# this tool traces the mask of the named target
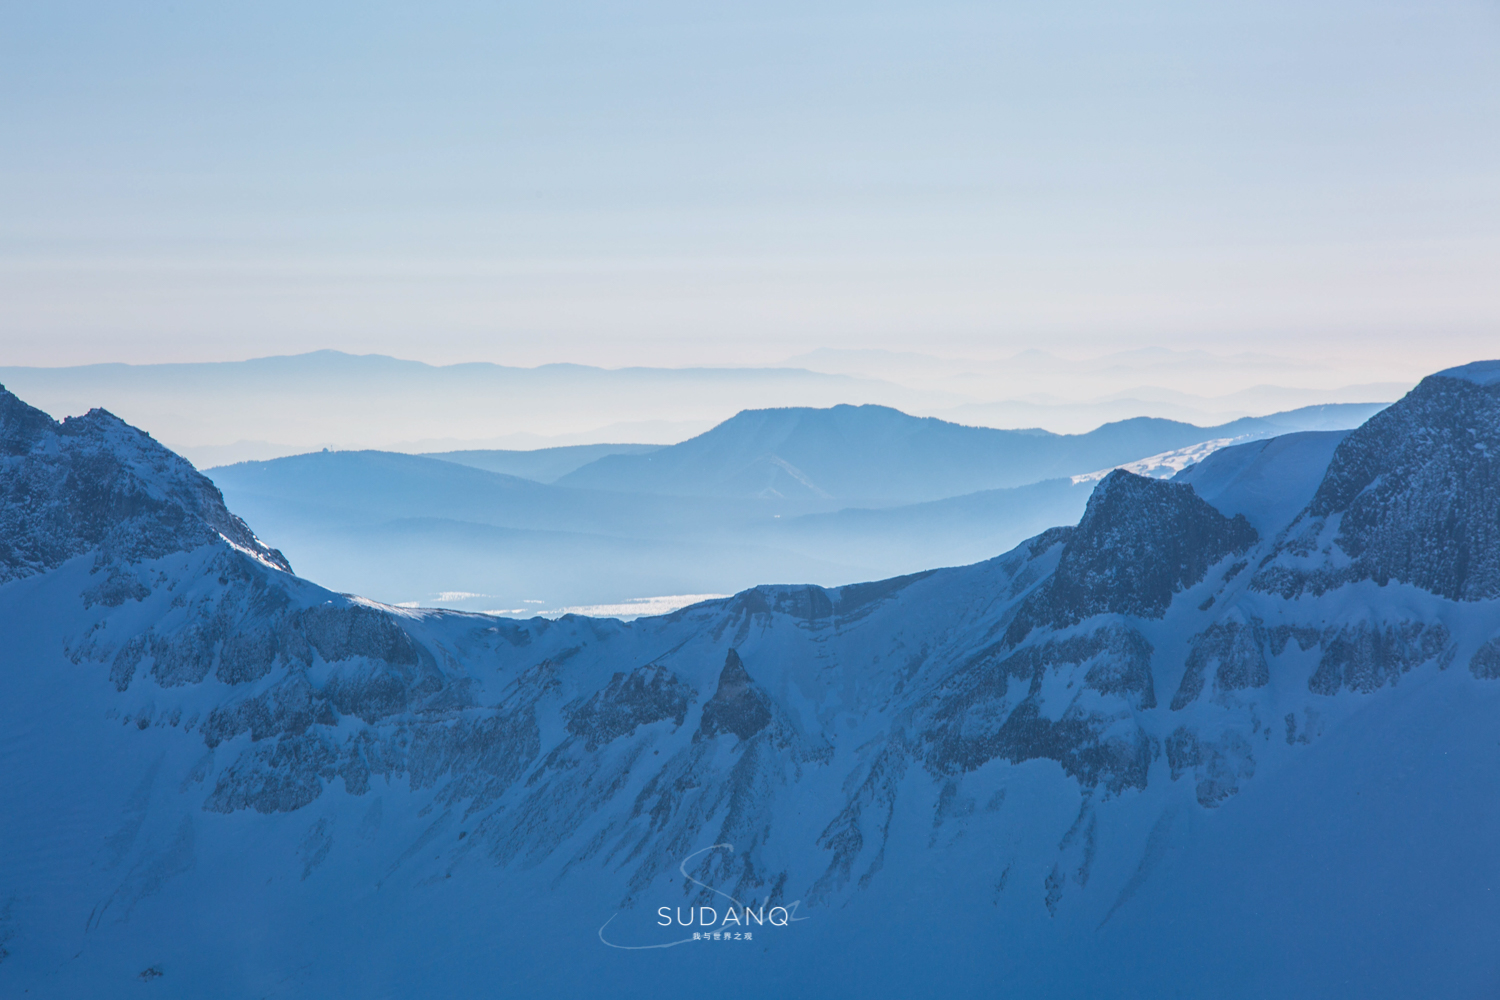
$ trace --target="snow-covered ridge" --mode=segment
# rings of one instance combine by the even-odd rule
[[[1239,438],[1217,438],[1182,448],[1164,452],[1131,462],[1085,474],[1072,476],[1071,481],[1076,484],[1100,481],[1117,469],[1152,478],[1169,478],[1189,467],[1202,461],[1215,452],[1236,443]]]
[[[1467,380],[1483,386],[1492,385],[1500,381],[1500,360],[1489,360],[1487,361],[1478,361],[1440,371],[1434,376]]]

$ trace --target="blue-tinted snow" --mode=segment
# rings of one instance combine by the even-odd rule
[[[1440,376],[1466,380],[1481,385],[1487,386],[1500,382],[1500,359],[1474,362],[1435,373]]]

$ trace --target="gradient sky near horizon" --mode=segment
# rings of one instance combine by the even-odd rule
[[[0,7],[0,365],[225,360],[330,347],[438,362],[712,364],[768,362],[817,347],[870,347],[996,358],[1030,347],[1085,354],[1149,346],[1393,359],[1419,372],[1499,352],[1500,224],[1500,2],[1268,0],[1029,3],[883,2],[636,3],[109,3],[65,1]]]

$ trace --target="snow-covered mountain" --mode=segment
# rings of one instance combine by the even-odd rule
[[[1169,482],[1114,471],[1097,485],[1077,526],[1054,528],[987,562],[848,587],[764,586],[657,618],[526,620],[383,607],[302,581],[223,507],[213,486],[143,434],[100,412],[61,424],[4,395],[0,703],[0,993],[21,996],[699,996],[1491,996],[1500,982],[1500,856],[1500,575],[1496,575],[1500,362],[1440,373],[1349,435],[1301,434],[1222,449]]]

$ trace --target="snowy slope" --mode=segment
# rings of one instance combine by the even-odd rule
[[[302,582],[252,544],[188,531],[175,549],[71,551],[0,586],[7,641],[0,677],[0,792],[14,807],[0,814],[0,993],[54,996],[700,996],[1453,996],[1493,996],[1500,972],[1491,943],[1500,927],[1500,794],[1500,590],[1488,570],[1495,546],[1476,519],[1500,478],[1488,455],[1500,430],[1500,388],[1440,375],[1334,446],[1325,475],[1315,475],[1322,438],[1285,442],[1212,460],[1177,483],[1113,472],[1097,487],[1078,526],[1052,530],[989,562],[851,587],[765,586],[659,618],[516,620],[379,607]],[[66,499],[74,440],[7,398],[7,482]],[[773,916],[742,940],[691,941],[695,927],[659,927],[657,913],[744,907]],[[170,490],[155,491],[183,523],[230,523],[203,490]],[[1266,485],[1279,480],[1303,505],[1280,522]],[[1409,539],[1415,519],[1439,556],[1418,559]],[[25,497],[6,494],[5,524],[25,523]]]

